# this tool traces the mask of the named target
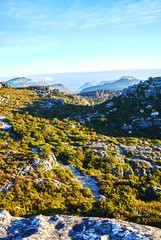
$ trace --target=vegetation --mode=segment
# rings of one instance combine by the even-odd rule
[[[93,120],[92,124],[93,128],[87,126],[83,120],[83,116],[89,113],[94,113],[95,109],[88,106],[84,106],[82,99],[78,105],[78,99],[74,100],[68,95],[62,95],[65,105],[54,99],[61,99],[61,93],[56,92],[49,95],[45,91],[42,96],[31,88],[21,88],[19,89],[0,89],[0,106],[1,116],[5,116],[7,122],[12,126],[11,130],[0,130],[0,209],[8,209],[13,216],[31,216],[41,213],[49,215],[58,213],[79,215],[84,216],[90,216],[113,217],[125,220],[130,220],[138,223],[161,227],[161,219],[160,215],[161,207],[161,171],[150,169],[148,174],[144,176],[136,174],[142,169],[142,166],[132,167],[131,162],[132,156],[134,156],[145,147],[151,149],[155,156],[150,153],[144,153],[144,157],[151,163],[161,166],[160,151],[156,149],[161,143],[159,139],[154,139],[131,137],[115,137],[108,137],[97,132],[113,133],[116,126],[104,127],[109,120],[108,116]],[[92,194],[90,188],[83,188],[79,182],[74,180],[72,172],[51,160],[54,153],[56,159],[64,164],[70,164],[77,168],[84,175],[88,175],[92,176],[97,180],[100,192],[104,196],[95,202]],[[116,117],[118,121],[116,130],[120,129],[127,115],[126,110],[123,105],[120,107],[122,115],[116,114],[111,116],[111,121],[116,122]],[[95,107],[103,114],[104,105]],[[122,146],[122,150],[125,154],[120,153],[118,146]],[[125,174],[127,169],[134,174]],[[78,113],[80,117],[80,122],[76,121]],[[129,147],[135,146],[133,152]],[[116,105],[119,99],[114,98]],[[129,116],[132,112],[128,112]]]

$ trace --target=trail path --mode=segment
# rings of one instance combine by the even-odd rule
[[[100,196],[99,189],[96,183],[98,182],[92,177],[88,175],[87,176],[83,176],[76,168],[71,165],[65,165],[61,162],[59,161],[58,163],[64,168],[69,169],[71,170],[74,176],[74,180],[78,181],[80,182],[82,187],[86,187],[90,189],[93,195],[94,202],[95,201],[96,201],[100,198],[105,198],[105,197],[101,195]]]

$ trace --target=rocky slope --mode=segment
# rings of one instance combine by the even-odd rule
[[[113,219],[89,218],[84,218],[59,215],[50,216],[50,217],[40,215],[35,217],[31,217],[26,219],[13,217],[6,211],[0,211],[0,239],[4,239],[8,240],[12,239],[17,240],[23,239],[34,240],[40,240],[38,239],[49,240],[51,239],[56,240],[119,240],[157,240],[161,240],[161,230],[156,228],[126,222]]]
[[[123,90],[122,95],[118,97],[103,103],[102,105],[96,106],[94,110],[91,111],[91,114],[88,114],[86,121],[90,123],[93,127],[99,128],[103,133],[115,135],[132,136],[141,136],[154,137],[161,138],[161,81],[161,77],[154,78],[150,78],[146,81],[129,87]]]
[[[105,101],[109,100],[115,96],[117,97],[118,96],[122,94],[122,91],[116,90],[98,90],[96,91],[86,92],[80,93],[81,96],[85,98],[89,101],[90,101],[91,105],[92,103],[95,104],[99,104]]]
[[[156,79],[150,79],[146,82],[139,84],[134,93],[127,93],[122,96],[116,97],[102,104],[94,106],[86,106],[83,98],[77,95],[71,95],[54,90],[44,86],[23,88],[19,89],[11,88],[0,88],[0,108],[1,112],[0,125],[0,210],[8,210],[12,216],[19,216],[23,217],[36,216],[40,214],[51,215],[57,214],[116,218],[142,224],[161,227],[160,211],[161,207],[161,141],[155,137],[155,139],[135,138],[131,135],[135,133],[130,116],[160,112],[160,106],[159,87],[155,88],[155,94],[146,98],[144,93],[151,88],[151,84],[156,85]],[[96,232],[96,236],[90,234],[95,233],[95,227],[87,228],[81,218],[79,223],[83,222],[83,227],[86,231],[82,233],[80,239],[106,238]],[[109,137],[109,132],[122,135],[126,134],[131,137]],[[144,112],[142,107],[152,105],[155,111],[150,108]],[[6,229],[9,234],[15,221]],[[135,234],[131,233],[130,238],[137,239]],[[109,237],[116,239],[112,235],[110,226]],[[125,233],[123,238],[128,240],[129,235]],[[76,237],[69,235],[72,239],[79,239],[77,233]],[[142,128],[143,133],[147,136],[146,128]],[[153,128],[153,134],[159,134],[159,128],[156,133]],[[91,127],[98,127],[95,132]],[[99,134],[99,130],[107,134]],[[34,222],[38,217],[33,217]],[[78,117],[77,121],[72,119]],[[11,239],[10,235],[5,237]],[[140,230],[137,234],[141,234]]]

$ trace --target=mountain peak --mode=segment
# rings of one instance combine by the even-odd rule
[[[78,88],[81,90],[85,88],[92,87],[94,85],[92,83],[88,82],[84,83],[81,87]]]
[[[22,87],[30,85],[32,82],[33,81],[29,78],[23,77],[18,77],[16,78],[11,79],[5,82],[9,84],[10,84],[14,87]]]

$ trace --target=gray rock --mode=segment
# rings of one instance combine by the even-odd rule
[[[31,217],[26,219],[17,217],[12,217],[9,212],[4,210],[0,212],[0,239],[5,239],[7,240],[12,239],[19,240],[17,239],[40,240],[51,240],[49,239],[58,240],[116,240],[133,240],[152,240],[150,239],[157,240],[161,239],[161,230],[153,227],[141,225],[114,219],[90,218],[83,218],[72,216],[65,216],[61,215],[53,216],[44,216],[40,215],[35,217]]]
[[[134,118],[133,123],[135,126],[144,128],[151,127],[153,125],[152,120],[148,119],[140,118],[139,119],[135,119]]]
[[[149,169],[146,169],[142,168],[138,170],[136,170],[136,175],[139,177],[148,177],[150,172],[149,173]]]
[[[133,168],[143,168],[141,167],[148,168],[152,168],[152,167],[151,163],[148,162],[144,160],[136,159],[132,159],[129,163],[132,167]]]
[[[3,82],[0,82],[0,88],[11,88],[13,86],[11,84]]]
[[[125,177],[129,175],[134,175],[134,173],[132,169],[125,169],[124,171],[124,175]]]

